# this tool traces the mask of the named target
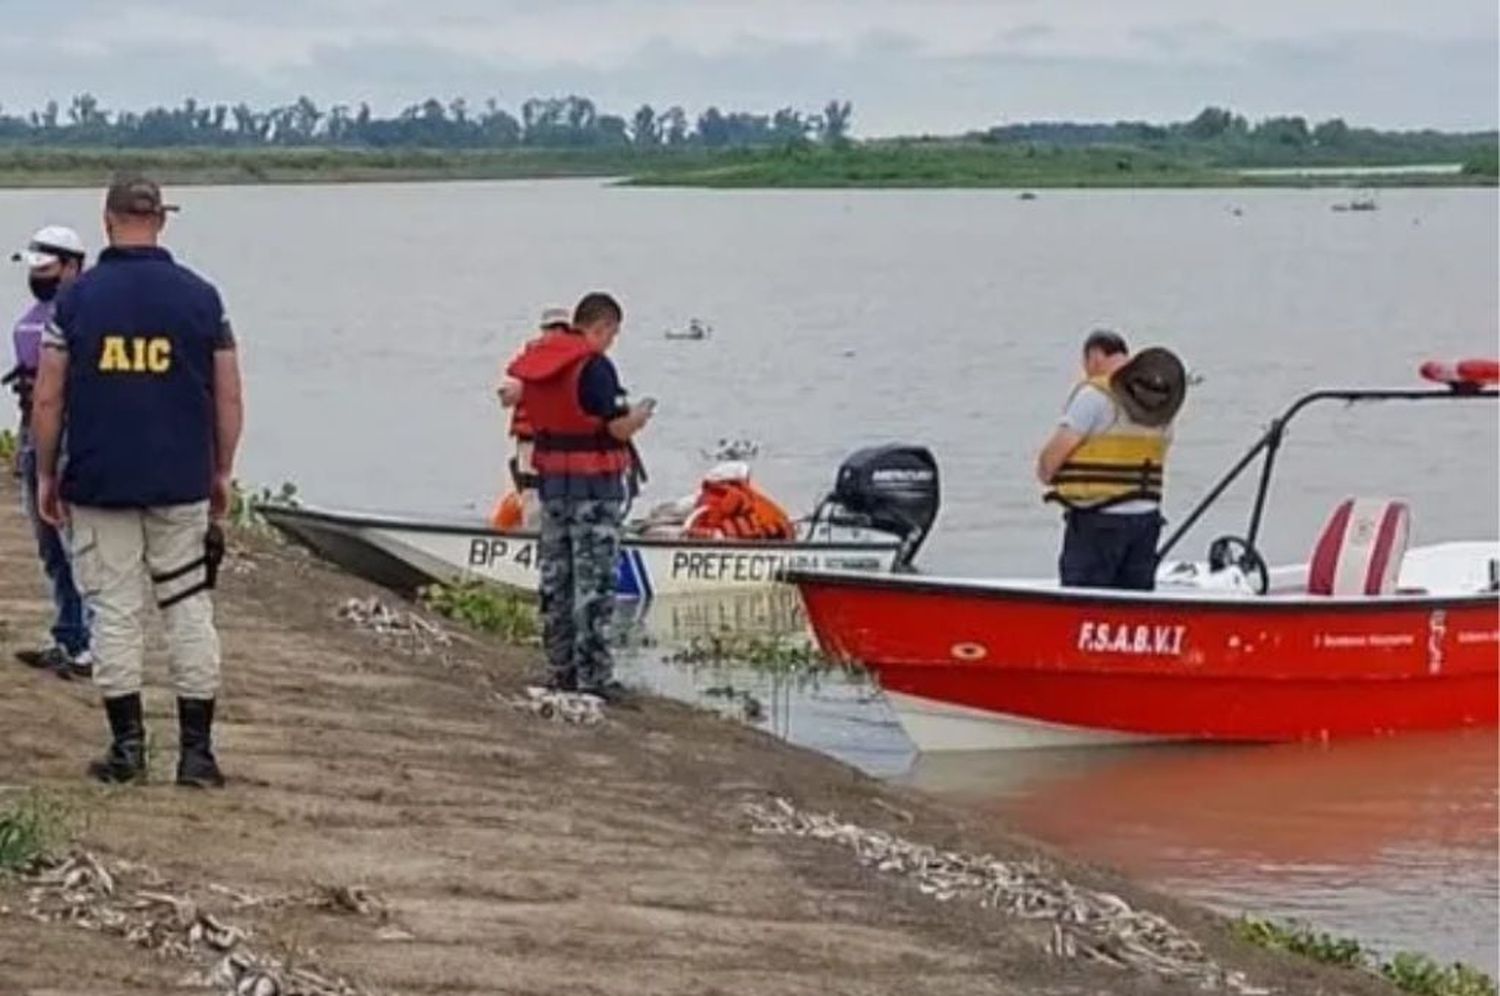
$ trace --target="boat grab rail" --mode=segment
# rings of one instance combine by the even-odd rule
[[[1260,439],[1230,468],[1189,513],[1158,550],[1157,557],[1160,563],[1233,483],[1260,457],[1265,456],[1244,542],[1253,549],[1258,538],[1277,454],[1283,442],[1287,426],[1303,410],[1317,402],[1342,401],[1350,405],[1364,402],[1498,399],[1500,391],[1461,381],[1445,389],[1328,389],[1312,392],[1296,400],[1279,417],[1275,418]]]

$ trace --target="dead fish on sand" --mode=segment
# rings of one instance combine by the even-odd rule
[[[602,701],[599,697],[585,693],[560,691],[538,686],[527,687],[525,697],[511,697],[499,696],[515,708],[527,711],[546,719],[579,725],[593,725],[603,720]]]
[[[213,916],[191,898],[173,890],[163,876],[143,864],[121,861],[109,862],[85,850],[76,848],[65,856],[38,858],[20,877],[25,890],[25,913],[39,922],[66,924],[118,938],[159,955],[201,965],[189,983],[213,988],[223,996],[372,996],[367,991],[306,966],[292,967],[281,959],[251,948],[249,929]],[[378,902],[364,890],[350,890],[349,897],[357,905],[371,907]],[[245,896],[242,892],[221,887],[209,890],[225,896]]]
[[[829,842],[851,850],[859,862],[880,872],[910,878],[920,892],[942,902],[960,899],[1021,918],[1053,921],[1048,949],[1054,956],[1085,959],[1189,981],[1206,990],[1223,990],[1243,996],[1262,996],[1272,990],[1251,985],[1240,973],[1227,971],[1210,959],[1199,944],[1159,915],[1136,909],[1118,895],[1075,885],[1035,861],[1011,862],[984,855],[939,850],[895,835],[846,822],[831,814],[808,814],[779,796],[768,803],[750,802],[743,807],[753,833],[801,837]]]
[[[453,641],[452,636],[441,627],[412,612],[395,610],[374,596],[364,599],[351,597],[345,600],[337,611],[338,618],[365,632],[403,642],[410,642],[415,653],[427,653],[450,646]]]

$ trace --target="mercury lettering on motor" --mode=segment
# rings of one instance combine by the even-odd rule
[[[508,562],[533,570],[537,569],[536,544],[532,541],[514,541],[505,539],[488,537],[475,537],[470,540],[468,559],[468,565],[475,568],[489,567]]]
[[[1077,650],[1121,654],[1168,656],[1181,656],[1187,627],[1183,625],[1154,625],[1084,621],[1078,629]]]

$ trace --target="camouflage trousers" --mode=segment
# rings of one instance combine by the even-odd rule
[[[542,523],[539,550],[540,574],[540,602],[543,621],[543,640],[554,682],[583,689],[599,687],[613,678],[607,630],[613,610],[623,502],[603,500],[551,499],[542,501]]]

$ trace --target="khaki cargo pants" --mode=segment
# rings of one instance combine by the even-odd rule
[[[141,691],[147,597],[161,609],[170,655],[170,676],[178,697],[206,699],[217,695],[220,675],[220,646],[214,625],[211,595],[206,589],[174,602],[174,598],[206,582],[205,541],[209,521],[207,502],[134,509],[71,506],[71,543],[74,573],[81,593],[92,610],[91,634],[95,684],[107,699]]]

